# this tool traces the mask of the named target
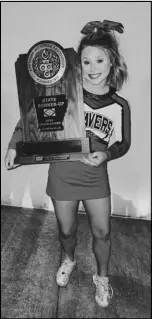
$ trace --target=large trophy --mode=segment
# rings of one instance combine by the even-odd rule
[[[31,47],[27,54],[20,54],[15,64],[16,75],[21,119],[22,123],[23,141],[17,143],[17,156],[15,160],[15,164],[35,164],[48,163],[52,161],[68,161],[79,160],[84,156],[88,154],[90,150],[90,145],[89,138],[86,137],[84,112],[83,101],[83,94],[81,68],[80,60],[77,54],[73,48],[64,49],[55,41],[40,41]]]

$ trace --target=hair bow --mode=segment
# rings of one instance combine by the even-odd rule
[[[112,30],[117,32],[122,33],[124,32],[123,28],[124,28],[122,24],[120,23],[107,20],[102,21],[104,22],[97,21],[93,21],[86,24],[81,31],[82,34],[93,36],[93,35],[100,34],[101,31],[103,31],[107,32]]]

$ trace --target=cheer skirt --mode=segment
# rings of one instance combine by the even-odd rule
[[[47,195],[53,199],[63,201],[78,200],[93,199],[104,198],[110,195],[111,192],[110,187],[107,168],[107,163],[103,164],[98,167],[88,165],[79,161],[68,161],[66,162],[55,162],[50,164],[49,168],[47,185],[46,190]],[[93,151],[103,151],[108,147],[98,141],[94,140],[92,143],[93,147]]]

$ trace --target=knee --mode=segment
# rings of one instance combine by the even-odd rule
[[[93,234],[93,238],[96,239],[100,239],[104,241],[106,241],[110,240],[110,231],[111,230],[107,229],[94,228],[92,232]]]
[[[74,238],[76,235],[76,228],[66,229],[61,228],[59,233],[61,237],[65,239]]]

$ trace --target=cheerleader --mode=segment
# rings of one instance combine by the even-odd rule
[[[63,260],[59,269],[56,275],[56,281],[59,286],[65,286],[69,283],[70,276],[76,264],[75,248],[77,240],[76,236],[77,230],[77,215],[79,203],[81,200],[87,213],[93,239],[93,243],[92,247],[96,262],[97,271],[93,276],[93,281],[96,287],[95,299],[98,305],[102,307],[107,307],[113,294],[113,289],[109,283],[108,272],[108,266],[110,257],[111,245],[110,232],[111,200],[111,192],[107,167],[109,161],[122,157],[128,152],[131,142],[131,128],[130,109],[127,101],[118,93],[121,89],[128,76],[127,67],[125,62],[119,51],[118,42],[115,35],[115,31],[123,34],[123,24],[105,20],[103,22],[97,21],[90,22],[85,25],[81,32],[83,35],[78,48],[78,54],[81,59],[83,82],[84,107],[85,115],[86,136],[90,138],[91,144],[91,151],[88,158],[84,158],[80,161],[70,162],[57,162],[50,163],[46,191],[53,203],[59,230],[59,238],[63,253]],[[5,159],[5,164],[7,169],[14,166],[14,159],[16,155],[16,142],[22,139],[22,131],[21,122],[20,120],[11,139]]]

